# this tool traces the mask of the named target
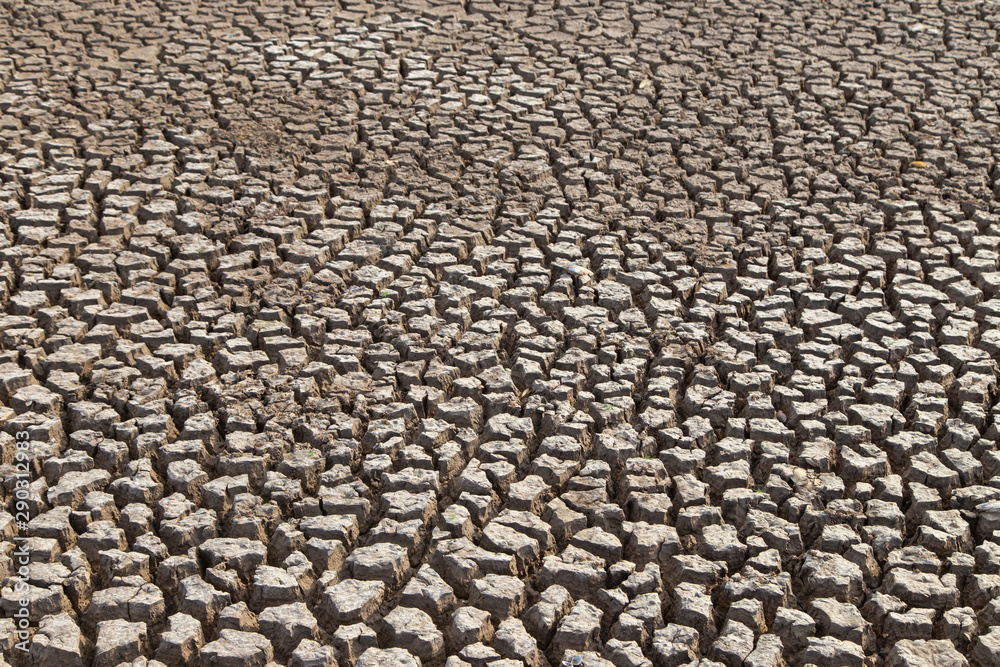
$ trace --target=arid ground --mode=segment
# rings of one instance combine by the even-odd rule
[[[0,618],[0,667],[555,667],[581,658],[583,667],[993,667],[1000,664],[1000,512],[981,505],[1000,498],[1000,111],[1000,3],[812,0],[469,2],[0,0]]]

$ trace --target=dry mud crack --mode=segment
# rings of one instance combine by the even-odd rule
[[[1000,664],[1000,513],[980,509],[1000,497],[998,361],[1000,357],[999,4],[967,1],[585,2],[56,1],[3,0],[0,16],[0,667],[554,666],[580,659],[585,667],[990,667]]]

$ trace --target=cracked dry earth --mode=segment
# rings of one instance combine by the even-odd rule
[[[998,9],[996,2],[585,2],[232,2],[0,1],[0,449],[2,460],[0,667],[293,667],[374,666],[545,667],[579,655],[585,667],[990,666],[1000,664],[1000,514],[975,510],[1000,496],[998,369],[1000,335]],[[19,648],[14,614],[27,602],[32,636]],[[27,451],[29,485],[17,505],[17,451]]]

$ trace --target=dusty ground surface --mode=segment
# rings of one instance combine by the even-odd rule
[[[975,508],[1000,496],[996,359],[1000,359],[998,4],[991,2],[486,2],[55,2],[3,0],[0,4],[0,409],[2,462],[0,665],[44,667],[323,667],[356,665],[542,666],[581,656],[586,667],[1000,665],[1000,516]]]

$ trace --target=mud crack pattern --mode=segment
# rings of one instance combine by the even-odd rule
[[[1000,221],[997,3],[960,1],[466,2],[0,0],[0,502],[0,667],[293,667],[374,666],[543,667],[581,656],[585,667],[994,666],[1000,661],[1000,514],[975,509],[999,497]],[[30,636],[19,638],[16,612],[29,609]]]

